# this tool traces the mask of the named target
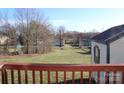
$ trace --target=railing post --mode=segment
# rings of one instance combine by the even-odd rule
[[[35,71],[33,69],[32,74],[33,84],[35,84]]]
[[[4,84],[4,72],[2,68],[1,72],[2,76],[2,84]]]
[[[91,81],[91,71],[89,71],[89,84],[93,83]]]
[[[82,85],[83,81],[83,71],[80,72],[81,78],[80,82]]]
[[[20,70],[18,70],[18,83],[21,84],[21,77]]]
[[[109,72],[106,72],[105,79],[105,84],[109,84]]]
[[[75,74],[73,70],[72,73],[72,81],[73,85],[75,82],[74,78],[75,80]]]
[[[122,84],[124,84],[124,70],[122,73]]]
[[[115,70],[113,73],[113,84],[116,84],[116,80],[117,82],[116,77],[117,77],[116,74],[117,74]]]
[[[56,71],[56,82],[58,85],[58,71]]]
[[[50,84],[50,71],[48,71],[48,84]]]
[[[43,82],[43,71],[40,71],[40,84],[44,83]]]
[[[64,71],[64,84],[66,84],[66,71]]]
[[[28,79],[27,68],[25,71],[25,84],[28,84]]]
[[[2,69],[2,84],[7,84],[7,73],[5,69]]]
[[[100,71],[98,71],[97,74],[97,84],[101,83],[100,82]]]

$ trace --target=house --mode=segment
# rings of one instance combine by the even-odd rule
[[[20,49],[19,44],[18,45],[19,41],[15,40],[13,41],[6,33],[2,32],[0,32],[0,55],[6,55],[10,54],[8,55],[17,54],[16,52]],[[16,45],[13,44],[16,43]]]
[[[6,34],[2,33],[0,33],[0,45],[4,45],[8,42],[7,41],[9,38]]]
[[[64,40],[61,40],[61,43],[60,40],[54,40],[53,42],[55,46],[64,46]]]
[[[87,47],[87,48],[91,47],[91,40],[89,39],[80,39],[79,41],[79,45],[80,49],[82,47]]]
[[[97,35],[92,38],[91,47],[92,45],[91,50],[92,60],[92,64],[124,64],[124,25],[120,25],[118,26],[112,27],[109,29]],[[101,73],[101,82],[102,80],[105,76],[105,74],[103,73]],[[121,81],[121,74],[117,77],[118,79],[118,83],[120,79]],[[112,78],[111,80],[109,76],[109,79],[111,82]],[[111,74],[112,76],[112,73]]]
[[[6,46],[9,39],[9,38],[5,33],[1,33],[0,31],[0,54],[5,54],[5,51],[7,51],[7,47]]]
[[[91,38],[97,35],[98,34],[100,33],[98,32],[89,32],[85,33],[80,33],[79,36],[79,47],[81,48],[82,47],[91,48]]]

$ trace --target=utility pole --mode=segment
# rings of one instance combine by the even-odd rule
[[[63,36],[65,29],[63,26],[60,26],[58,32],[59,30],[59,40],[60,48],[62,48],[63,44],[62,39],[63,41]]]
[[[62,33],[61,29],[59,29],[60,39],[59,37],[60,41],[60,49],[62,46]]]

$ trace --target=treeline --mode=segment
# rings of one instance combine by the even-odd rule
[[[70,44],[74,46],[78,46],[80,41],[81,40],[85,39],[89,40],[93,39],[91,38],[95,36],[100,33],[97,31],[93,32],[95,31],[88,32],[84,32],[72,31],[68,31],[66,32],[65,32],[63,36],[64,36],[65,42],[66,44]]]
[[[15,9],[15,11],[13,15],[11,15],[8,13],[4,13],[0,12],[0,38],[3,34],[3,36],[6,36],[6,41],[2,47],[0,43],[0,54],[2,53],[1,50],[5,53],[9,54],[10,52],[19,51],[18,49],[22,50],[19,52],[22,53],[26,54],[39,53],[46,53],[52,50],[52,46],[55,45],[55,41],[56,42],[60,44],[60,48],[63,44],[63,42],[67,44],[75,45],[79,44],[79,40],[85,38],[83,39],[87,39],[99,33],[90,32],[88,33],[82,33],[75,31],[66,31],[64,26],[60,26],[55,32],[55,29],[53,27],[43,15],[39,9],[27,9],[21,8],[19,9]],[[5,39],[4,37],[3,39]]]
[[[16,50],[17,49],[17,45],[19,42],[22,47],[23,54],[24,53],[28,54],[35,53],[42,53],[51,51],[52,47],[51,44],[53,36],[53,32],[54,32],[52,27],[49,23],[43,16],[39,11],[38,9],[15,9],[15,12],[13,16],[14,20],[13,21],[15,22],[12,22],[9,18],[10,15],[1,12],[0,21],[1,25],[0,29],[0,33],[2,33],[10,38],[5,42],[4,48],[5,52],[8,52],[8,48],[11,46],[12,47]]]

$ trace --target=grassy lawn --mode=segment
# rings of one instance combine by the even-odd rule
[[[35,63],[41,63],[56,64],[86,64],[90,63],[90,56],[89,54],[85,54],[86,52],[86,51],[79,49],[73,48],[69,46],[65,46],[63,50],[58,49],[60,48],[55,48],[53,51],[53,52],[46,54],[39,55],[30,57],[10,58],[6,59],[8,58],[4,59],[5,58],[0,59],[0,62],[24,62],[28,63],[26,62]]]
[[[74,48],[70,46],[65,46],[63,50],[60,50],[60,48],[54,48],[53,52],[47,53],[48,54],[37,55],[30,57],[25,57],[9,58],[2,58],[1,57],[0,62],[24,62],[29,63],[27,62],[32,63],[39,63],[54,64],[90,64],[90,54],[87,54],[87,51],[77,48]],[[52,72],[51,70],[50,75],[51,73],[51,82],[54,83],[55,83],[55,73],[54,71]],[[45,71],[43,71],[43,74],[44,78],[43,83],[47,83],[48,82],[47,79],[47,72]],[[63,72],[59,71],[59,82],[63,82]],[[71,72],[67,72],[66,75],[67,75],[66,78],[67,80],[71,80],[72,79],[71,75],[72,77],[72,73]],[[75,72],[75,79],[80,79],[80,72]],[[29,78],[28,79],[30,84],[32,82],[31,77],[32,73],[31,75],[30,71],[28,71]],[[17,78],[17,74],[16,72],[18,71],[14,71],[15,75],[14,73],[15,77],[15,82],[19,81],[18,80]],[[39,73],[40,72],[36,72],[37,79],[36,80],[38,84],[39,81],[39,77],[38,79]],[[87,78],[88,78],[88,73],[85,73],[84,71],[84,76],[82,77]],[[22,78],[24,78],[24,71],[23,73],[22,71],[22,76],[23,76]],[[23,80],[22,84],[23,82],[24,84],[24,79],[22,79]],[[9,71],[8,71],[8,73],[11,73]],[[9,77],[10,75],[8,74],[8,75]]]

